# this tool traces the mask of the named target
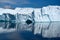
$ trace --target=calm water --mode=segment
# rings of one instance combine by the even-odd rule
[[[38,23],[32,23],[28,25],[29,24],[23,23],[18,23],[4,22],[0,22],[0,40],[59,40],[60,38],[60,22],[52,22]]]

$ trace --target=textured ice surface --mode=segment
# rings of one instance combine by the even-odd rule
[[[35,18],[34,17],[35,22],[46,22],[50,21],[48,15],[43,15],[41,9],[42,8],[37,8],[34,10],[34,14]]]
[[[59,19],[60,15],[60,6],[45,6],[47,7],[37,8],[21,8],[9,9],[0,8],[0,15],[5,14],[3,13],[9,14],[7,13],[14,15],[15,15],[15,16],[17,20],[16,21],[20,22],[21,21],[21,22],[24,21],[24,22],[28,19],[32,20],[33,21],[34,20],[36,22],[45,22],[56,21],[60,21],[60,17]],[[34,13],[33,14],[33,12],[34,12]],[[28,15],[28,16],[27,17],[27,15]],[[8,17],[8,16],[7,15],[7,17]],[[19,20],[20,20],[20,21],[19,21]]]
[[[0,15],[0,20],[5,20],[5,16],[4,15]]]
[[[19,11],[18,12],[17,17],[18,22],[22,22],[20,23],[25,22],[28,20],[28,19],[32,21],[33,21],[32,18],[33,20],[32,16],[33,8],[21,8],[20,9],[20,10],[17,9],[19,9],[19,8],[17,8],[15,9],[17,10]]]
[[[4,13],[8,14],[6,13],[12,14],[13,14],[13,15],[17,13],[16,11],[12,9],[8,9],[0,8],[0,15],[2,15]]]
[[[46,6],[48,7],[43,7],[42,10],[42,14],[44,15],[48,15],[50,20],[53,21],[60,21],[59,16],[60,18],[60,6]]]

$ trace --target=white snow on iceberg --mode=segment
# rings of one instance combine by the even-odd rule
[[[50,21],[60,21],[60,18],[59,17],[60,17],[60,6],[46,6],[46,7],[42,7],[42,8],[15,8],[15,9],[4,9],[4,8],[0,8],[0,15],[4,14],[5,13],[5,14],[8,14],[9,13],[9,14],[15,15],[16,19],[18,19],[18,20],[15,20],[19,22],[18,20],[24,21],[25,23],[26,19],[29,19],[33,21],[33,18],[35,22],[50,22]],[[25,16],[24,15],[26,15],[27,16],[26,19],[24,19]],[[20,17],[18,18],[18,16]],[[33,15],[34,15],[34,18]],[[33,13],[33,12],[35,12]],[[21,15],[23,15],[21,16]],[[22,18],[20,19],[20,18]],[[21,14],[21,15],[20,14]],[[28,16],[27,15],[28,15]]]

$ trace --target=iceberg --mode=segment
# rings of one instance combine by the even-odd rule
[[[47,22],[56,21],[60,21],[59,16],[60,18],[60,6],[45,6],[47,7],[37,8],[18,8],[18,7],[14,9],[8,9],[0,8],[0,15],[1,15],[5,14],[3,13],[7,14],[8,21],[9,19],[10,21],[9,14],[13,15],[14,16],[11,16],[16,18],[15,21],[18,22],[22,22],[20,23],[25,22],[28,20],[31,20],[33,22]],[[0,17],[1,18],[3,17],[0,16]]]

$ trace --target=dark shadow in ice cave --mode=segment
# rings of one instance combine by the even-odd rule
[[[28,25],[32,23],[32,21],[28,19],[27,21],[26,19],[26,22]]]

